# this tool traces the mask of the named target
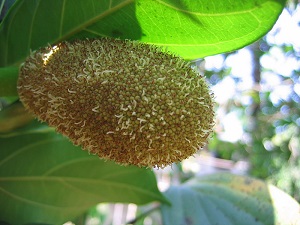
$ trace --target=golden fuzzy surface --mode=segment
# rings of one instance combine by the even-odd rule
[[[174,162],[178,162],[191,156],[199,149],[205,145],[214,125],[214,116],[212,96],[204,78],[192,69],[189,64],[179,57],[167,53],[152,45],[148,45],[136,42],[103,38],[104,39],[78,40],[71,42],[63,42],[55,46],[46,47],[32,53],[21,67],[18,82],[18,90],[20,98],[26,108],[40,119],[55,127],[57,131],[68,137],[75,145],[79,145],[84,149],[103,158],[125,165],[131,164],[143,167],[164,167]]]

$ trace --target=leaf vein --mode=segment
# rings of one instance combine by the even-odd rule
[[[11,25],[12,25],[16,15],[17,15],[18,10],[14,10],[14,14],[12,18],[9,22],[7,26],[7,36],[6,34],[7,39],[9,39],[10,33],[10,31],[13,29],[10,29]],[[9,53],[8,49],[9,45],[7,43],[5,46],[5,59],[4,57],[5,61],[4,63],[6,66],[8,59],[8,51]],[[21,8],[22,4],[26,3],[24,2],[26,1],[21,1],[19,5],[18,4],[18,8]]]
[[[36,181],[45,182],[61,182],[63,181],[69,183],[84,183],[98,185],[103,187],[105,185],[108,189],[117,188],[124,190],[124,188],[132,191],[133,193],[136,192],[144,193],[146,195],[151,196],[157,199],[158,195],[142,187],[137,187],[137,186],[133,184],[123,183],[116,181],[102,180],[98,179],[86,178],[64,177],[52,176],[48,177],[40,176],[32,176],[28,177],[6,177],[0,178],[0,182],[7,182],[11,181],[20,182],[32,182]]]
[[[56,43],[57,43],[62,41],[83,30],[84,29],[89,26],[103,18],[126,6],[129,4],[134,2],[134,0],[127,0],[113,7],[103,13],[96,16],[79,25],[68,32],[65,33],[65,35],[58,37],[58,39],[53,42]]]
[[[53,167],[45,172],[42,176],[47,176],[52,175],[50,174],[68,165],[72,165],[70,164],[86,161],[94,161],[95,159],[91,157],[87,157],[89,158],[82,158],[71,160],[69,160],[59,164],[58,165]]]
[[[30,48],[32,39],[33,28],[33,25],[35,21],[36,14],[38,10],[38,8],[40,4],[40,0],[38,1],[37,1],[35,6],[34,11],[32,15],[30,26],[29,30],[28,39],[28,45],[27,49],[31,49],[31,46]]]
[[[192,12],[188,10],[186,10],[179,8],[167,3],[160,0],[155,0],[159,3],[175,10],[178,11],[192,15],[201,16],[206,16],[213,17],[220,16],[237,15],[243,14],[250,13],[258,8],[259,7],[255,7],[253,8],[248,10],[244,10],[233,12],[215,13],[208,13],[196,12]]]
[[[34,147],[44,144],[48,142],[52,142],[53,140],[53,138],[49,137],[49,138],[42,141],[38,141],[31,144],[30,144],[18,149],[19,150],[15,151],[11,154],[4,158],[0,161],[0,167],[7,161],[18,155],[27,150],[33,147]],[[58,141],[62,141],[62,139],[60,140],[56,140]]]
[[[63,0],[62,7],[61,15],[60,22],[59,37],[62,36],[63,25],[64,19],[65,9],[65,5],[67,0]]]
[[[35,205],[46,208],[53,209],[63,210],[64,212],[67,211],[73,211],[75,209],[84,209],[87,207],[82,204],[79,205],[75,207],[74,205],[72,206],[67,206],[69,207],[63,206],[56,206],[43,203],[37,202],[38,201],[33,201],[17,195],[6,190],[0,187],[0,191],[1,191],[5,194],[13,198],[14,199],[18,200],[25,203]]]

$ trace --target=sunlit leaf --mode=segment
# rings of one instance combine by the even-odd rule
[[[180,186],[173,186],[164,194],[171,200],[172,206],[162,205],[163,225],[178,225],[182,224],[197,225],[199,224],[212,225],[218,224],[223,225],[295,225],[300,224],[300,206],[294,199],[277,188],[262,181],[247,177],[224,173],[208,175],[198,178],[196,178],[185,184]]]
[[[93,156],[82,150],[78,147],[73,146],[67,139],[51,131],[40,133],[37,131],[36,133],[18,135],[8,138],[0,138],[0,207],[1,211],[0,216],[0,221],[6,221],[12,224],[38,223],[61,224],[66,221],[74,218],[99,202],[128,202],[139,204],[144,204],[153,201],[166,201],[157,188],[155,177],[152,171],[148,169],[143,169],[136,167],[130,167],[120,166],[112,162],[100,160],[97,156]]]
[[[166,47],[171,51],[175,52],[187,59],[193,59],[234,50],[245,46],[260,38],[270,30],[276,21],[285,4],[285,0],[246,0],[248,1],[238,0],[235,1],[227,0],[154,0],[150,1],[145,0],[143,1],[138,1],[136,12],[137,18],[141,26],[143,35],[140,40]]]
[[[268,32],[274,24],[283,8],[285,0],[261,0],[236,1],[224,0],[137,0],[79,0],[75,1],[59,0],[19,0],[9,12],[0,27],[0,66],[17,65],[22,62],[29,53],[30,49],[34,50],[49,43],[53,44],[66,39],[105,36],[139,40],[165,47],[187,59],[194,59],[240,48],[258,39]]]

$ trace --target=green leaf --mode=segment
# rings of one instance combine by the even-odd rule
[[[17,81],[19,69],[18,67],[6,67],[4,68],[0,68],[0,97],[3,96],[18,96],[17,89]]]
[[[162,194],[157,189],[155,177],[152,171],[148,169],[144,169],[132,166],[128,167],[120,166],[112,162],[106,162],[95,156],[90,155],[78,147],[73,146],[68,140],[60,135],[53,132],[38,133],[24,134],[7,138],[0,138],[0,144],[1,148],[0,155],[0,206],[1,210],[0,217],[0,221],[6,221],[12,224],[39,223],[60,224],[76,217],[94,205],[100,202],[121,202],[143,204],[153,201],[166,201]]]
[[[145,0],[143,1],[138,1],[138,6],[136,10],[136,14],[142,30],[143,34],[141,41],[151,43],[165,47],[187,59],[195,59],[207,56],[239,49],[255,41],[267,33],[272,27],[278,18],[285,4],[285,0],[246,0],[248,1],[238,0],[233,1],[229,0],[157,0],[149,1]]]
[[[165,47],[187,59],[193,59],[237,49],[253,42],[268,32],[276,21],[285,4],[285,0],[251,0],[245,1],[239,0],[235,1],[227,0],[151,0],[79,0],[75,1],[59,0],[19,0],[8,13],[0,27],[0,66],[19,65],[29,53],[30,49],[34,50],[49,43],[53,44],[71,38],[97,37],[102,36],[117,37],[137,40]]]
[[[224,225],[293,225],[300,224],[300,206],[294,199],[279,189],[262,181],[244,176],[240,176],[226,173],[221,173],[217,174],[209,175],[194,179],[180,186],[174,186],[166,191],[165,196],[170,199],[172,206],[162,205],[163,225],[179,225],[183,224],[196,225],[200,224],[211,225],[219,224]]]

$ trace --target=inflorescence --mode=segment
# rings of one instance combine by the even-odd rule
[[[128,41],[103,38],[104,39],[80,40],[69,42],[63,42],[55,46],[46,47],[32,53],[21,67],[18,85],[18,89],[21,100],[27,109],[36,115],[41,121],[45,121],[59,132],[67,136],[75,144],[102,158],[112,160],[125,165],[131,164],[148,167],[162,167],[187,158],[205,145],[211,133],[214,122],[213,100],[207,84],[204,78],[191,68],[190,64],[179,57],[163,51],[157,47],[133,41]]]

